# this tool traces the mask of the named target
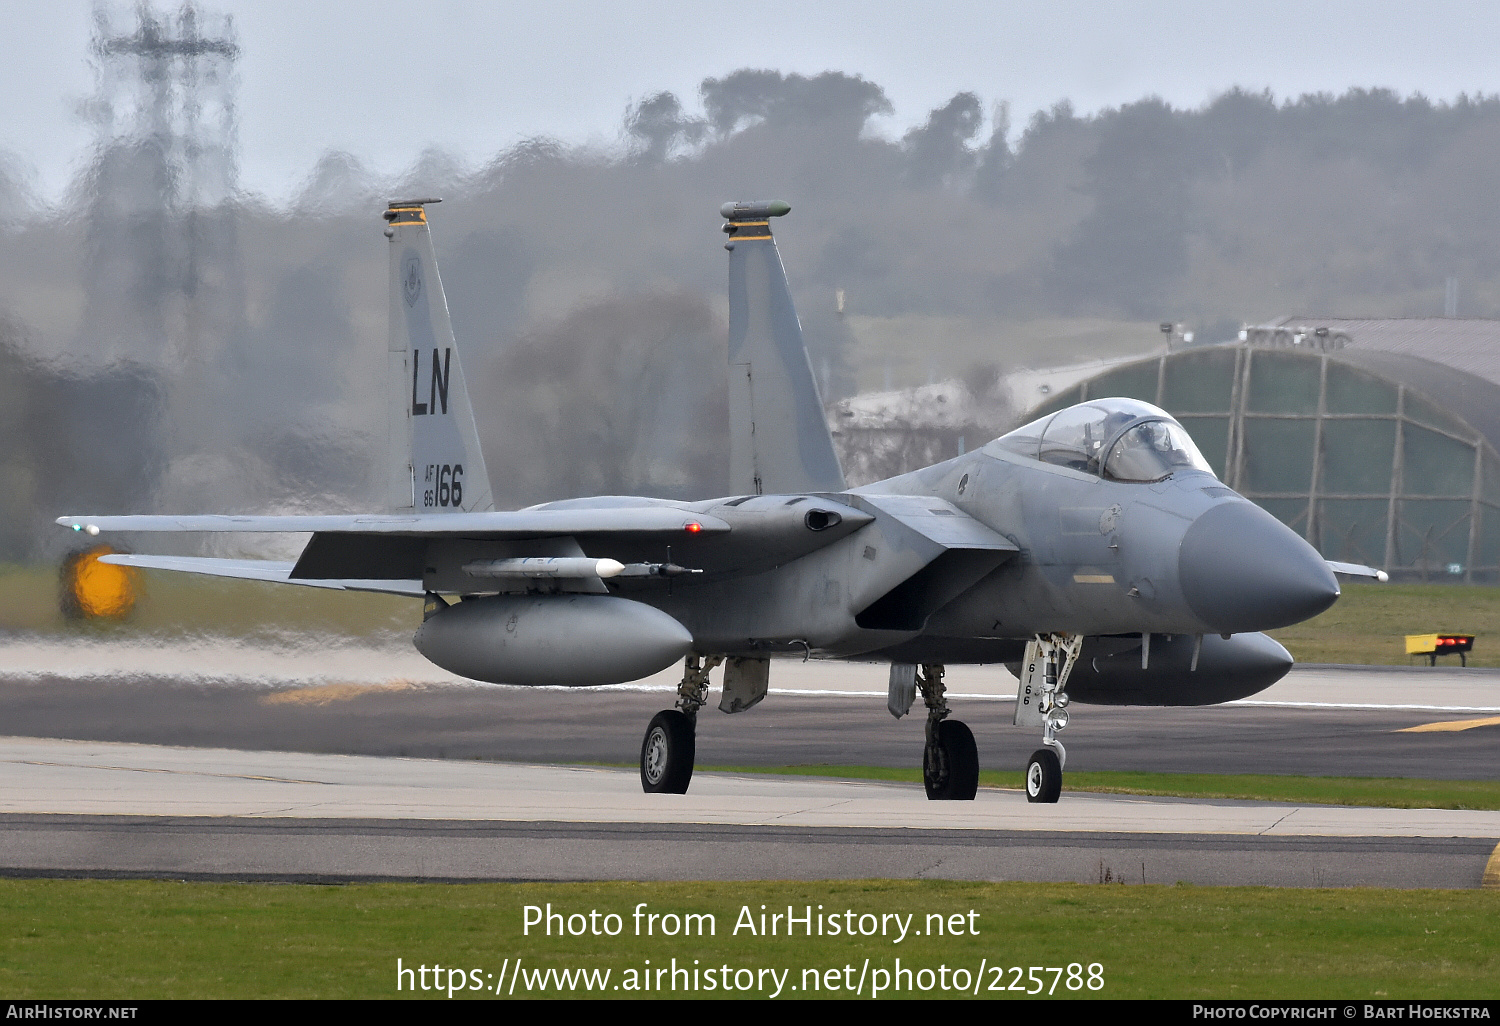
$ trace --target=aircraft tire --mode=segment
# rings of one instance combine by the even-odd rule
[[[937,744],[928,748],[924,754],[924,783],[929,800],[973,800],[977,791],[979,770],[977,747],[971,730],[962,721],[944,720],[938,724]]]
[[[1060,796],[1062,777],[1061,764],[1055,752],[1047,747],[1034,752],[1029,760],[1026,772],[1025,785],[1028,803],[1057,803]]]
[[[640,774],[644,793],[686,794],[693,773],[695,757],[695,727],[686,715],[677,709],[660,711],[651,721],[643,739],[640,758]]]

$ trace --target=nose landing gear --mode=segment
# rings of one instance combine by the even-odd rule
[[[1056,803],[1059,799],[1067,751],[1055,735],[1069,723],[1068,697],[1064,690],[1069,675],[1081,649],[1082,638],[1075,635],[1050,634],[1036,636],[1027,646],[1019,685],[1014,723],[1021,726],[1042,726],[1044,747],[1032,753],[1026,769],[1025,786],[1028,801],[1034,803]]]

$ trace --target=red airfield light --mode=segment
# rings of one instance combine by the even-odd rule
[[[1428,656],[1429,665],[1435,666],[1437,657],[1441,655],[1460,654],[1461,665],[1467,666],[1466,655],[1473,650],[1474,636],[1459,634],[1406,635],[1406,650],[1408,655]]]

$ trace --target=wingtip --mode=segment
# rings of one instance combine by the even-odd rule
[[[55,523],[77,532],[87,533],[91,536],[97,536],[100,532],[99,526],[91,523],[85,523],[85,518],[66,516],[57,518]]]

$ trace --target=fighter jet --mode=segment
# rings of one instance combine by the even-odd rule
[[[1014,723],[1042,732],[1024,779],[1031,802],[1057,802],[1067,753],[1058,736],[1068,722],[1070,703],[1209,705],[1250,695],[1279,680],[1293,663],[1285,649],[1261,632],[1302,621],[1328,608],[1341,593],[1333,571],[1375,576],[1370,568],[1328,563],[1297,534],[1217,480],[1182,425],[1156,406],[1125,398],[1093,400],[1027,424],[965,455],[875,484],[847,488],[832,442],[770,222],[791,209],[783,202],[730,203],[721,208],[729,256],[730,495],[695,502],[623,495],[571,498],[514,511],[496,511],[432,246],[425,199],[389,204],[389,340],[387,362],[390,451],[387,510],[362,516],[66,516],[57,522],[82,532],[310,532],[296,562],[143,555],[107,556],[110,563],[317,587],[407,594],[425,603],[414,646],[436,665],[464,677],[503,684],[589,686],[637,680],[684,661],[676,703],[650,720],[639,753],[644,791],[684,793],[694,772],[696,719],[707,701],[711,671],[722,665],[720,711],[742,713],[766,697],[772,659],[779,656],[889,663],[888,709],[899,720],[921,694],[926,713],[923,775],[930,799],[973,799],[980,769],[973,733],[951,714],[944,681],[948,666],[1003,662],[1019,677]]]

